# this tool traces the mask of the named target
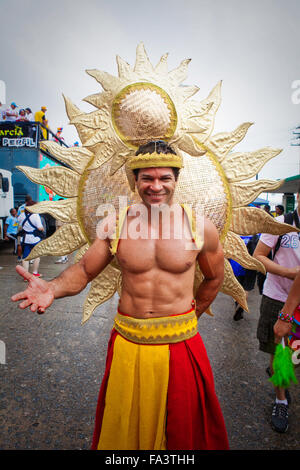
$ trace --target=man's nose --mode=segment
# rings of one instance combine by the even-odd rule
[[[154,179],[156,180],[153,180],[151,185],[150,188],[152,190],[157,192],[161,190],[162,188],[161,181],[160,183],[159,179]]]

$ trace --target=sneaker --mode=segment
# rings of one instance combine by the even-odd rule
[[[238,321],[242,319],[243,319],[243,311],[244,311],[242,307],[239,306],[236,311],[233,317],[234,322],[235,321]]]
[[[59,258],[59,259],[55,261],[55,264],[64,264],[68,262],[68,258],[67,257],[65,258]]]
[[[287,400],[289,406],[291,403],[291,396],[288,389],[285,389],[285,396]],[[269,377],[272,377],[272,375],[270,366],[269,366],[266,368],[266,372]]]
[[[42,277],[42,274],[38,273],[31,273],[36,277]]]
[[[271,424],[274,430],[280,433],[285,433],[288,429],[288,405],[286,405],[282,403],[275,403],[273,406],[271,421]]]

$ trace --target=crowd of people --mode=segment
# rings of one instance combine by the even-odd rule
[[[17,255],[17,262],[20,262],[26,271],[29,271],[29,262],[26,259],[36,244],[37,244],[46,236],[46,223],[40,215],[29,212],[27,208],[32,206],[37,203],[32,200],[32,196],[28,195],[25,198],[25,203],[21,205],[18,209],[14,208],[10,209],[10,216],[7,217],[4,224],[4,237],[5,241],[14,240],[14,254]],[[39,270],[40,258],[36,258],[30,264],[33,264],[33,270],[32,274],[36,277],[42,277],[38,270]]]
[[[17,257],[17,262],[22,264],[22,265],[28,272],[29,268],[29,264],[33,264],[33,274],[37,277],[43,276],[38,272],[40,261],[40,257],[28,262],[25,259],[30,253],[36,244],[37,244],[44,238],[51,235],[52,233],[62,225],[57,219],[55,222],[55,228],[51,227],[48,218],[47,219],[48,214],[35,214],[28,211],[27,207],[33,206],[36,202],[32,200],[31,195],[26,195],[24,204],[10,210],[10,215],[5,219],[4,226],[4,240],[9,241],[13,240],[14,246],[13,252]],[[67,255],[62,255],[54,263],[61,264],[66,264],[69,260]],[[54,218],[51,222],[55,220]]]
[[[49,126],[48,120],[46,116],[47,108],[46,106],[42,106],[41,109],[33,113],[30,107],[24,108],[19,108],[15,102],[12,102],[9,106],[3,105],[0,101],[0,122],[37,122],[43,125],[40,130],[40,140],[48,140],[49,136],[48,132]],[[64,141],[64,137],[62,135],[63,127],[58,127],[56,132],[53,136],[52,141],[59,142]],[[73,145],[75,147],[79,147],[79,142],[75,141]]]
[[[9,122],[34,122],[35,118],[31,108],[27,107],[28,108],[18,108],[17,104],[13,101],[9,106],[5,106],[0,103],[0,121]],[[43,107],[45,111],[46,111],[46,107]]]

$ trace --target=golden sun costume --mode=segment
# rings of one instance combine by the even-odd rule
[[[232,297],[247,311],[245,291],[235,278],[228,259],[233,259],[246,268],[265,272],[264,266],[249,254],[240,236],[261,233],[283,234],[295,230],[290,225],[279,223],[264,211],[248,206],[261,192],[272,190],[280,186],[282,182],[267,180],[250,181],[264,165],[282,151],[268,147],[248,152],[232,151],[245,136],[252,123],[247,122],[232,131],[213,134],[215,116],[221,101],[221,82],[216,85],[206,98],[198,102],[193,98],[199,87],[184,85],[190,60],[185,60],[174,70],[168,71],[167,54],[163,55],[156,66],[152,65],[142,43],[137,46],[136,61],[133,68],[117,55],[118,77],[96,69],[86,71],[102,85],[103,91],[89,96],[85,100],[97,109],[86,114],[65,97],[66,108],[71,124],[75,125],[82,143],[81,147],[63,148],[58,143],[45,141],[41,145],[68,167],[53,167],[41,170],[25,167],[19,167],[33,182],[45,185],[66,200],[41,202],[31,208],[32,212],[49,213],[64,224],[53,235],[39,244],[33,250],[29,259],[45,255],[63,255],[77,251],[76,260],[80,259],[96,237],[97,209],[100,205],[110,204],[119,212],[119,196],[127,197],[128,205],[138,202],[132,169],[158,165],[151,160],[154,155],[134,157],[137,147],[152,140],[163,140],[170,144],[183,163],[175,193],[175,202],[190,207],[195,214],[202,214],[211,219],[218,231],[225,255],[225,276],[221,291]],[[109,344],[106,369],[98,402],[93,448],[111,449],[223,449],[228,447],[226,432],[214,389],[212,374],[202,341],[197,331],[197,321],[193,310],[179,315],[150,320],[135,320],[118,312]],[[122,275],[115,257],[112,262],[92,282],[83,310],[83,324],[87,321],[97,307],[122,289]],[[197,267],[194,283],[195,292],[204,277]],[[161,166],[171,166],[173,156],[166,156]],[[112,246],[112,253],[117,253],[118,232]]]

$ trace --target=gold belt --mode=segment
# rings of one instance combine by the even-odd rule
[[[114,327],[119,334],[130,341],[141,344],[164,344],[181,342],[190,338],[197,334],[197,318],[194,309],[186,313],[172,316],[144,319],[139,319],[123,315],[118,312],[115,318]]]

